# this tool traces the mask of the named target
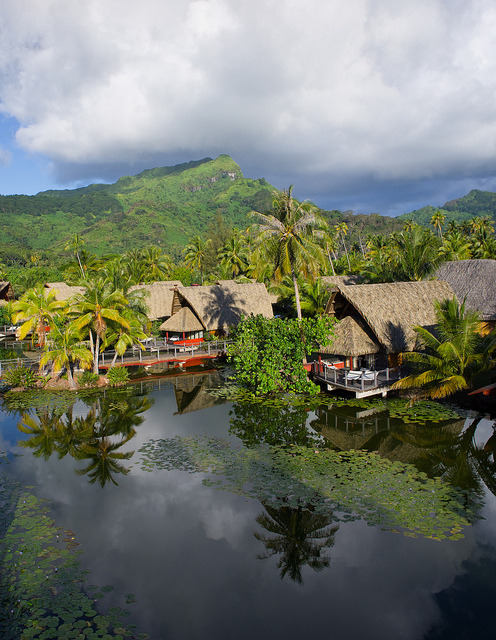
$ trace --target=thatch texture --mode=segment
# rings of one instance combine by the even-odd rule
[[[167,318],[172,315],[172,302],[174,289],[178,287],[182,287],[182,282],[177,281],[158,281],[153,283],[137,285],[130,287],[130,291],[141,290],[147,292],[144,301],[148,310],[147,317],[152,321]]]
[[[447,281],[460,301],[466,300],[466,306],[471,309],[476,310],[484,321],[496,321],[496,260],[484,259],[474,259],[446,262],[438,268],[435,275],[440,280]]]
[[[4,301],[7,302],[14,299],[14,292],[10,281],[0,281],[0,301]]]
[[[232,326],[236,326],[243,317],[260,314],[267,318],[273,318],[273,313],[271,303],[265,285],[261,283],[247,283],[239,284],[235,283],[227,285],[218,285],[179,287],[174,294],[173,308],[175,312],[181,307],[188,306],[195,314],[207,331],[214,331],[225,330]]]
[[[178,333],[187,332],[192,332],[203,331],[204,329],[202,324],[191,310],[189,307],[183,307],[176,313],[169,318],[163,323],[159,327],[161,331],[180,332]]]
[[[334,329],[334,336],[331,346],[321,348],[321,353],[329,353],[346,356],[358,356],[378,353],[381,349],[380,345],[362,328],[355,318],[351,316],[347,316],[337,323]]]
[[[359,275],[354,274],[350,275],[328,276],[322,276],[320,279],[322,283],[328,286],[333,285],[339,286],[343,285],[347,286],[360,284],[363,283],[363,277]]]
[[[436,323],[434,302],[454,297],[454,292],[448,283],[441,281],[421,281],[419,282],[400,282],[394,283],[341,286],[331,295],[326,312],[340,319],[350,315],[358,317],[370,328],[372,334],[387,353],[397,353],[413,350],[417,340],[417,334],[413,331],[413,326],[433,327]]]
[[[45,284],[45,288],[49,291],[55,291],[56,295],[56,299],[59,301],[66,301],[72,298],[77,295],[84,293],[85,288],[81,286],[74,286],[68,285],[64,282],[49,282]]]

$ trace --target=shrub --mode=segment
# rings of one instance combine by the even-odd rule
[[[83,386],[88,387],[96,386],[99,381],[99,375],[90,371],[91,370],[86,370],[78,377],[78,383]]]
[[[107,375],[107,380],[111,386],[116,386],[124,384],[129,381],[129,373],[126,367],[113,367],[108,370]]]
[[[31,388],[36,386],[39,379],[39,376],[29,368],[21,364],[16,367],[8,369],[3,373],[2,380],[9,385],[13,387]]]

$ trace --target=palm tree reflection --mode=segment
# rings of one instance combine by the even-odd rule
[[[334,537],[339,525],[331,525],[333,518],[332,511],[327,514],[315,513],[312,507],[301,506],[295,507],[284,505],[277,508],[264,503],[265,513],[261,513],[255,520],[272,536],[266,536],[257,532],[253,535],[263,543],[267,552],[256,557],[263,559],[276,555],[280,556],[277,565],[281,572],[281,579],[288,575],[291,579],[299,584],[303,584],[302,571],[303,566],[307,565],[317,572],[329,566],[331,560],[324,550],[334,544]]]
[[[131,394],[111,393],[94,396],[89,403],[89,410],[85,416],[74,417],[72,406],[64,412],[56,408],[36,409],[36,418],[26,413],[18,424],[19,431],[32,436],[27,440],[21,441],[18,445],[32,450],[35,456],[42,457],[46,460],[55,452],[60,459],[68,455],[79,461],[86,461],[86,465],[81,469],[76,470],[77,475],[87,475],[90,483],[98,483],[102,487],[109,482],[118,485],[114,476],[121,474],[126,475],[130,470],[121,463],[131,458],[135,451],[118,451],[136,435],[136,428],[145,420],[143,415],[152,405],[152,399]]]

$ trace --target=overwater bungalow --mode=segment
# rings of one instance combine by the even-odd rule
[[[484,333],[491,331],[496,325],[496,260],[484,259],[471,259],[445,262],[438,268],[435,275],[438,279],[446,282],[451,286],[457,297],[461,301],[465,300],[466,307],[475,310],[480,314],[483,324],[481,328]]]
[[[232,281],[222,281],[213,285],[181,287],[176,288],[173,293],[172,310],[172,316],[160,326],[160,330],[166,333],[168,338],[173,336],[186,340],[202,339],[205,333],[215,336],[227,336],[230,328],[236,326],[243,317],[260,314],[267,318],[273,318],[272,304],[264,283],[236,283]]]
[[[399,376],[400,353],[413,350],[417,344],[417,335],[414,330],[415,325],[431,328],[436,324],[434,301],[454,297],[453,289],[445,281],[421,281],[378,284],[353,285],[333,284],[325,312],[338,320],[331,346],[319,349],[320,362],[315,365],[318,370],[313,373],[325,381],[329,389],[344,388],[355,391],[358,397],[380,393],[385,395],[392,384]]]

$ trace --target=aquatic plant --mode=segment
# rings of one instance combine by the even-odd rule
[[[361,517],[370,524],[411,536],[422,536],[438,540],[448,537],[454,539],[462,537],[462,529],[470,523],[456,490],[437,478],[430,479],[411,465],[380,458],[377,454],[359,451],[338,452],[299,446],[287,447],[265,445],[251,448],[232,448],[226,441],[205,437],[178,437],[153,440],[141,447],[141,466],[144,470],[163,469],[181,469],[191,473],[202,472],[212,476],[204,480],[204,484],[256,499],[274,507],[285,506],[296,507],[304,505],[320,513],[334,512],[333,521],[346,521]]]
[[[1,574],[0,635],[3,640],[41,640],[47,638],[62,640],[83,638],[89,640],[146,640],[148,634],[136,633],[134,625],[125,625],[123,621],[130,612],[119,607],[112,607],[105,613],[99,610],[98,601],[113,588],[109,585],[102,588],[87,584],[88,573],[82,570],[79,559],[81,553],[74,532],[57,528],[50,514],[50,502],[41,500],[3,470],[0,474],[0,497],[3,503],[0,521],[0,554]],[[135,599],[128,593],[126,604],[132,603]]]

